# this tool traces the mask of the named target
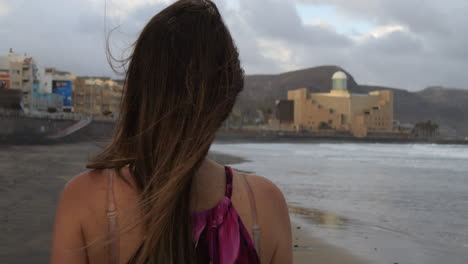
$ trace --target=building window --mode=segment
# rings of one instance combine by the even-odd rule
[[[366,115],[370,115],[370,111],[365,111],[364,114]]]
[[[375,106],[371,109],[376,110],[380,110],[380,107],[379,106]]]
[[[319,104],[318,107],[320,109],[324,108],[323,107],[323,106]]]
[[[328,120],[328,124],[332,125],[333,124],[333,120]]]
[[[333,109],[329,109],[329,113],[331,114],[335,113],[335,110]]]

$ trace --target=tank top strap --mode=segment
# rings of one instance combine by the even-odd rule
[[[225,166],[226,182],[225,197],[227,197],[230,199],[231,199],[233,186],[233,172],[231,167],[227,166]]]
[[[109,264],[115,264],[119,263],[119,241],[118,228],[117,209],[114,194],[114,177],[112,169],[108,169],[107,195],[107,209],[106,211],[108,227],[108,237],[111,241],[108,250]]]

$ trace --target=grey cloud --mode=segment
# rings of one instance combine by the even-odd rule
[[[413,32],[430,33],[434,33],[444,35],[448,34],[450,30],[446,22],[447,18],[442,11],[434,6],[429,2],[396,0],[381,1],[380,9],[377,15],[381,14],[382,20],[384,22],[391,22],[402,23],[408,26]]]
[[[408,27],[409,32],[395,32],[380,39],[370,39],[365,42],[352,46],[350,45],[336,52],[337,55],[331,57],[329,61],[340,61],[342,65],[357,76],[359,81],[377,84],[398,86],[414,90],[423,88],[428,85],[439,84],[462,88],[466,88],[466,78],[460,69],[466,68],[468,57],[467,47],[468,41],[468,19],[466,15],[468,8],[468,2],[464,0],[440,1],[376,0],[295,0],[299,2],[313,4],[330,4],[336,6],[341,14],[356,19],[370,21],[380,25],[404,25]]]
[[[405,56],[416,53],[423,52],[424,47],[422,41],[413,35],[408,32],[397,31],[380,38],[375,38],[371,37],[359,48],[368,52],[376,52],[380,56],[384,56],[384,54],[391,56]]]
[[[247,0],[240,0],[241,10],[245,10],[240,14],[242,19],[245,21],[245,25],[254,29],[256,34],[266,38],[286,40],[288,42],[302,42],[303,44],[316,46],[325,45],[339,46],[352,44],[349,39],[321,26],[307,25],[303,24],[292,1],[266,0],[259,0],[255,1]]]
[[[250,27],[254,27],[257,32],[269,37],[287,39],[294,41],[302,38],[303,33],[302,22],[296,11],[294,6],[290,1],[272,0],[261,0],[257,1],[247,0],[240,0],[240,9],[243,10],[241,14],[242,17]]]
[[[78,18],[77,23],[75,23],[73,27],[74,31],[75,31],[80,34],[96,34],[103,33],[104,31],[103,18],[96,15],[97,14],[92,14],[82,13],[84,14],[80,14]]]
[[[354,45],[350,38],[343,35],[339,34],[332,30],[328,28],[322,26],[314,25],[304,25],[303,32],[306,36],[305,38],[306,42],[304,44],[315,47],[328,47],[326,48],[335,47],[349,47]]]
[[[408,26],[414,32],[432,32],[440,34],[448,34],[451,30],[450,20],[452,20],[452,16],[458,14],[465,14],[468,7],[465,0],[438,1],[436,0],[428,1],[406,0],[310,0],[294,0],[299,3],[310,4],[328,4],[336,6],[342,14],[353,16],[356,18],[363,18],[381,24],[398,23]]]
[[[393,33],[378,39],[369,38],[362,42],[355,42],[348,36],[340,34],[328,27],[303,24],[295,8],[295,1],[291,0],[238,0],[240,9],[232,9],[222,0],[218,5],[237,43],[243,64],[248,74],[257,73],[278,73],[285,68],[284,62],[266,56],[258,40],[264,40],[279,43],[291,52],[292,64],[298,68],[334,64],[342,66],[352,73],[358,82],[399,87],[415,90],[430,85],[443,85],[466,88],[465,70],[468,59],[468,40],[467,31],[468,19],[465,14],[468,9],[464,0],[441,1],[434,0],[424,1],[424,5],[417,5],[415,1],[391,0],[296,0],[316,4],[330,3],[337,6],[340,15],[373,22],[377,25],[399,24],[408,26],[408,31]],[[112,75],[105,53],[105,39],[103,10],[91,10],[87,1],[79,0],[16,1],[17,7],[8,15],[0,17],[0,24],[9,26],[0,31],[0,52],[6,53],[11,46],[20,53],[27,52],[34,56],[43,66],[52,66],[81,75]],[[112,35],[113,54],[119,57],[125,48],[129,47],[148,20],[163,8],[163,4],[149,4],[133,11],[124,19],[113,18],[108,20],[108,29],[120,26]]]
[[[102,23],[94,25],[94,21],[99,21],[93,18],[87,5],[83,5],[83,1],[77,0],[62,1],[54,0],[46,1],[23,1],[10,13],[5,16],[0,17],[0,24],[8,25],[10,34],[0,33],[0,38],[6,41],[0,42],[0,50],[4,55],[10,47],[20,54],[25,52],[35,57],[41,66],[55,67],[80,74],[91,74],[95,72],[99,74],[109,72],[105,70],[105,56],[102,52],[104,48],[104,39]],[[89,20],[91,24],[82,24],[83,18]],[[94,26],[102,31],[90,30]]]

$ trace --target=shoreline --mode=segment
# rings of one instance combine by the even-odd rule
[[[3,238],[0,242],[0,259],[6,263],[48,263],[54,216],[58,197],[65,183],[74,176],[84,171],[87,158],[99,151],[105,145],[89,141],[85,143],[46,145],[19,145],[0,148],[0,219]],[[443,261],[462,264],[466,257],[465,248],[447,248],[454,251],[453,255],[443,254],[427,248],[431,243],[415,241],[408,236],[397,231],[382,229],[387,224],[360,221],[361,217],[350,218],[337,215],[327,206],[318,207],[309,203],[303,204],[290,201],[289,208],[293,238],[294,264],[316,263],[320,264],[361,263],[443,263]],[[225,154],[218,151],[210,151],[208,158],[225,165],[242,168],[242,163],[255,161],[240,156]],[[255,167],[245,165],[255,171]]]
[[[42,146],[38,145],[24,146],[12,146],[0,149],[0,212],[1,230],[4,235],[0,245],[0,259],[6,263],[48,263],[53,223],[58,198],[63,186],[69,179],[85,170],[85,163],[88,157],[99,151],[100,147],[92,142],[84,144],[67,144]],[[301,264],[310,263],[312,259],[317,259],[316,263],[364,263],[359,261],[349,262],[356,258],[344,250],[334,247],[319,239],[314,238],[312,230],[308,230],[295,222],[292,222],[293,240],[297,246],[292,245],[294,250],[294,263]],[[248,161],[244,158],[211,151],[209,157],[222,164],[237,164]],[[290,214],[292,220],[294,215]]]
[[[291,224],[292,237],[293,259],[293,264],[307,264],[311,263],[326,264],[365,264],[369,262],[354,255],[345,249],[334,246],[319,238],[313,236],[313,230],[306,228],[305,225],[300,224],[299,216],[304,216],[317,218],[321,218],[320,221],[342,221],[336,217],[332,217],[318,210],[313,210],[290,205],[288,205]],[[223,165],[236,165],[248,161],[247,159],[219,152],[210,151],[209,158]]]
[[[352,143],[373,144],[377,143],[384,144],[433,144],[448,145],[452,144],[457,145],[468,145],[468,140],[456,139],[444,139],[436,138],[432,139],[426,138],[394,137],[376,136],[372,137],[358,138],[350,136],[330,135],[293,134],[283,134],[280,132],[264,132],[260,131],[246,132],[237,132],[219,131],[214,142],[219,144],[240,143],[332,143],[330,144],[338,143]]]
[[[88,125],[60,139],[48,139],[47,136],[56,134],[61,131],[65,130],[74,124],[77,120],[53,120],[23,117],[17,118],[4,119],[0,122],[4,128],[0,129],[0,146],[17,145],[51,145],[73,143],[83,143],[95,141],[108,141],[113,134],[115,123],[111,121],[95,120]],[[320,134],[306,133],[301,134],[277,131],[266,131],[258,130],[254,131],[236,130],[228,130],[220,129],[217,133],[215,140],[216,143],[323,143],[371,143],[394,144],[453,144],[468,145],[468,140],[465,140],[461,137],[448,139],[440,138],[418,138],[406,135],[376,134],[372,134],[365,138],[357,138],[347,134],[331,134],[324,133]],[[45,133],[40,131],[45,129]]]

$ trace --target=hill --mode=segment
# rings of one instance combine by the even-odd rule
[[[311,92],[329,92],[331,89],[331,77],[335,72],[340,70],[345,72],[349,76],[348,89],[353,93],[365,93],[376,90],[392,90],[394,95],[395,119],[405,122],[417,122],[431,120],[435,122],[441,126],[442,130],[449,131],[456,131],[459,136],[468,136],[468,90],[437,87],[431,87],[421,91],[415,92],[410,92],[406,90],[396,88],[379,86],[361,85],[357,84],[352,75],[345,70],[337,66],[323,66],[312,68],[275,75],[254,75],[246,76],[245,87],[239,98],[236,108],[248,116],[252,117],[256,115],[257,110],[261,108],[273,108],[276,100],[287,98],[287,91],[302,88],[306,88]]]

